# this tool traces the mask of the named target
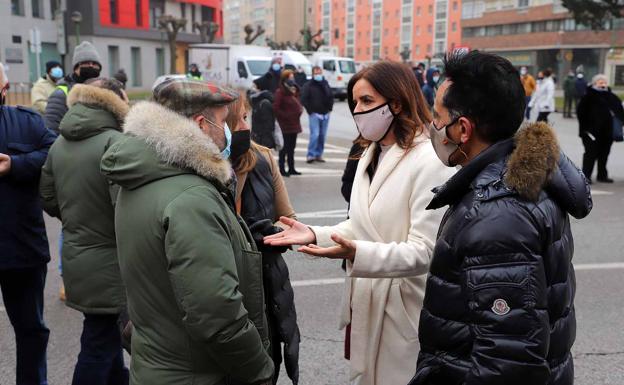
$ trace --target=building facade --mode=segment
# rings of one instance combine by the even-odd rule
[[[245,44],[244,26],[251,25],[255,30],[257,26],[261,26],[266,32],[255,40],[252,44],[259,45],[265,45],[268,38],[279,43],[287,42],[296,43],[302,41],[300,31],[305,26],[304,19],[312,20],[311,14],[312,10],[311,3],[315,0],[226,0],[224,6],[224,20],[225,24],[224,35],[224,42],[231,44]],[[307,7],[308,15],[303,14]]]
[[[595,32],[585,26],[577,24],[572,16],[561,4],[561,0],[463,0],[462,22],[462,42],[470,48],[491,51],[506,57],[517,66],[527,66],[532,73],[550,67],[561,80],[570,70],[583,70],[588,78],[602,72],[608,75],[612,83],[617,86],[624,86],[624,19],[613,20],[605,25],[606,30]]]
[[[61,61],[62,48],[57,43],[58,39],[57,26],[54,16],[60,3],[56,1],[31,0],[0,0],[0,61],[5,64],[9,78],[12,83],[32,83],[45,73],[45,63],[50,60]],[[38,56],[35,50],[31,48],[31,30],[38,28],[41,42],[41,52]]]
[[[368,62],[381,59],[402,60],[401,52],[405,52],[406,60],[413,62],[437,61],[446,52],[461,46],[461,0],[346,0],[342,1],[322,0],[315,0],[315,27],[322,28],[325,42],[331,46],[336,46],[341,55],[351,57],[360,62]]]

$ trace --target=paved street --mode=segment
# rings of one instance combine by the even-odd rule
[[[624,384],[624,262],[624,153],[624,144],[614,144],[609,168],[616,183],[612,185],[594,184],[594,210],[588,218],[582,221],[572,220],[576,245],[575,261],[577,268],[577,341],[574,348],[577,384],[586,385],[609,385]],[[295,292],[302,341],[300,357],[301,384],[347,384],[348,363],[342,358],[343,346],[343,333],[337,329],[340,300],[343,289],[342,272],[337,261],[315,259],[291,252],[286,255]],[[355,128],[345,103],[338,103],[331,118],[329,138],[326,154],[327,164],[305,165],[305,135],[300,138],[297,150],[298,170],[304,173],[301,177],[289,177],[286,182],[293,203],[301,221],[313,225],[334,224],[346,217],[346,205],[339,192],[340,178],[351,140],[355,135]],[[48,231],[53,259],[49,266],[46,294],[46,321],[51,330],[48,354],[49,382],[53,385],[69,383],[78,351],[81,326],[81,314],[67,307],[57,299],[60,280],[57,270],[59,223],[47,217]],[[14,347],[13,336],[4,308],[0,307],[0,385],[14,384]],[[563,150],[579,164],[582,154],[576,120],[564,120],[557,113],[553,118]],[[283,370],[280,384],[289,384]],[[307,120],[304,125],[307,132]]]

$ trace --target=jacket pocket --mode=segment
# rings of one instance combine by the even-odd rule
[[[19,143],[14,142],[12,143],[7,143],[7,147],[9,151],[9,155],[16,154],[28,153],[32,152],[36,150],[35,146],[31,144]]]
[[[418,330],[417,323],[412,320],[404,303],[400,285],[397,281],[391,285],[385,312],[389,318],[393,321],[397,328],[399,333],[408,341],[418,341]],[[414,314],[413,317],[419,317],[419,314]]]
[[[243,295],[243,303],[248,312],[248,317],[254,324],[258,330],[263,340],[268,340],[264,310],[265,308],[262,267],[262,256],[260,252],[242,249],[242,270],[239,274],[239,289]]]

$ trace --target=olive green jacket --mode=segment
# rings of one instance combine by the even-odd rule
[[[121,273],[127,288],[130,318],[133,322],[131,380],[133,384],[252,384],[271,379],[273,364],[267,352],[269,346],[264,307],[261,255],[256,251],[248,230],[235,214],[232,194],[225,186],[232,174],[230,163],[221,158],[219,149],[193,121],[152,102],[141,102],[132,108],[126,119],[126,137],[112,146],[102,158],[101,170],[111,181],[121,187],[116,207],[116,226]]]
[[[112,91],[87,85],[75,85],[68,96],[69,110],[59,125],[60,135],[51,148],[41,174],[40,193],[44,209],[48,214],[61,219],[64,235],[61,255],[66,293],[66,304],[84,313],[99,314],[117,314],[126,306],[125,291],[121,278],[117,256],[114,222],[114,204],[116,190],[99,171],[101,157],[111,144],[122,137],[121,124],[129,109],[128,105]]]

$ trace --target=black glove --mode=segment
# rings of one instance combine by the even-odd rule
[[[272,221],[268,219],[264,219],[266,220],[261,220],[252,224],[249,228],[250,231],[259,251],[264,252],[269,252],[282,254],[291,248],[284,246],[270,246],[264,244],[264,237],[271,235],[276,234],[283,231],[283,229],[279,227],[273,225]]]

